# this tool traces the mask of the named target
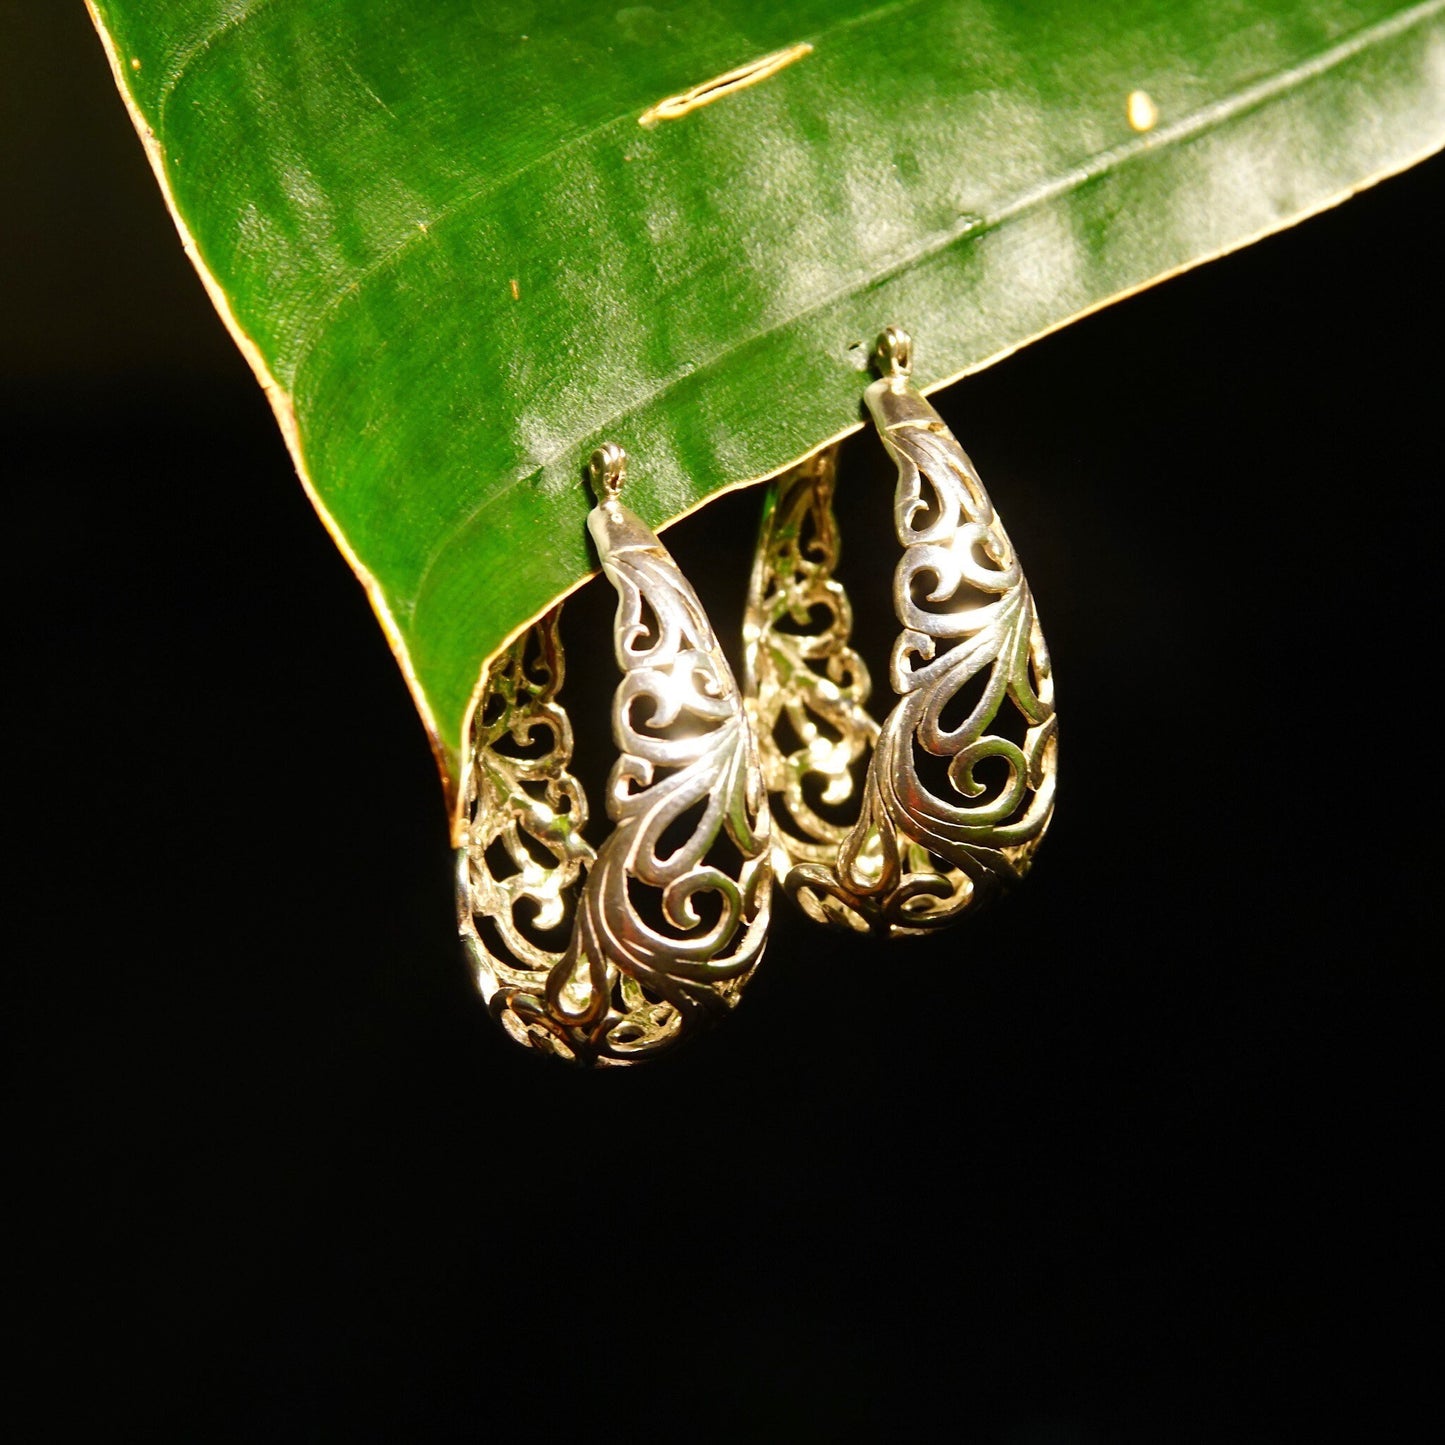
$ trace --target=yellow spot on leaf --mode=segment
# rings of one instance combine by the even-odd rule
[[[138,71],[142,68],[142,63],[139,57],[132,57],[129,63],[132,70]]]
[[[1142,133],[1151,130],[1158,120],[1157,108],[1151,96],[1144,90],[1133,90],[1126,99],[1126,110],[1129,123],[1133,130]]]
[[[518,300],[520,295],[518,279],[511,277],[510,284],[511,295],[514,300]]]

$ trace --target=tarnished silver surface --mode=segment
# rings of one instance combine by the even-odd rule
[[[910,342],[892,327],[879,342],[882,376],[864,395],[883,442],[898,466],[894,524],[904,552],[894,578],[894,606],[901,628],[891,657],[890,680],[899,700],[874,738],[857,819],[848,828],[817,818],[806,806],[809,784],[831,803],[844,800],[853,789],[848,768],[870,736],[865,718],[866,676],[848,645],[849,608],[832,574],[837,554],[830,465],[807,464],[775,482],[765,513],[745,626],[750,704],[757,723],[765,777],[788,820],[774,832],[775,867],[788,892],[815,919],[895,936],[923,933],[949,922],[1024,875],[1052,816],[1057,748],[1051,667],[1029,589],[1011,544],[969,459],[932,407],[909,383]],[[804,747],[790,751],[778,736],[783,717]],[[798,545],[804,517],[812,547]]]
[[[769,915],[768,806],[742,698],[696,596],[652,531],[617,499],[626,459],[611,446],[593,455],[593,475],[600,502],[587,519],[605,574],[619,594],[614,639],[622,679],[614,697],[611,726],[619,754],[607,784],[607,809],[615,828],[594,854],[581,838],[586,802],[569,772],[572,733],[556,698],[562,674],[554,613],[494,665],[478,715],[468,782],[469,829],[458,859],[459,928],[490,1009],[518,1042],[585,1063],[624,1064],[655,1054],[727,1012],[736,1002],[763,949]],[[575,896],[569,932],[566,905]]]

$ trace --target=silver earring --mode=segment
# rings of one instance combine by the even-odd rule
[[[457,875],[459,930],[482,993],[510,1036],[527,1046],[585,1064],[624,1065],[656,1054],[729,1012],[763,952],[770,906],[769,811],[742,697],[696,595],[654,533],[619,501],[627,457],[610,443],[593,454],[589,469],[598,502],[587,520],[605,574],[619,596],[613,639],[622,676],[611,708],[612,734],[619,753],[606,789],[613,831],[595,852],[582,837],[588,814],[583,790],[570,772],[573,731],[558,696],[564,674],[556,610],[529,629],[492,666],[476,712],[466,797],[468,824]]]
[[[776,480],[766,501],[745,621],[746,691],[774,813],[773,858],[784,889],[816,920],[896,937],[924,933],[951,922],[1024,876],[1052,818],[1057,761],[1057,730],[1049,656],[1023,571],[977,472],[938,414],[910,382],[912,343],[905,332],[889,327],[877,343],[880,377],[864,392],[868,410],[898,470],[893,519],[903,553],[894,576],[893,604],[900,627],[889,666],[897,701],[880,728],[868,714],[869,674],[850,644],[851,611],[835,572],[839,544],[832,506],[835,453],[822,453]],[[859,811],[852,821],[836,817],[855,790],[853,768],[871,748]]]

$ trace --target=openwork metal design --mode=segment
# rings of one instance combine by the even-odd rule
[[[793,862],[830,862],[851,829],[839,813],[858,791],[854,772],[866,761],[879,729],[866,708],[872,685],[864,660],[851,648],[852,614],[846,591],[834,575],[839,553],[838,529],[832,506],[838,449],[832,446],[779,477],[767,491],[744,624],[745,686],[757,735],[765,783],[773,805],[773,848],[778,877],[784,879]]]
[[[865,732],[860,716],[867,689],[838,687],[859,677],[848,642],[847,607],[831,574],[837,553],[830,470],[810,505],[799,500],[800,470],[780,480],[767,507],[748,609],[750,703],[757,719],[765,776],[802,832],[786,826],[775,832],[775,859],[786,889],[814,919],[896,936],[926,932],[952,921],[1024,875],[1052,817],[1057,750],[1053,689],[1047,650],[1022,569],[974,467],[938,415],[908,381],[910,344],[906,335],[891,328],[879,342],[883,376],[866,391],[867,406],[898,469],[894,524],[904,551],[894,581],[894,607],[902,629],[893,648],[889,677],[899,699],[876,736],[856,821],[843,830],[791,805],[813,776],[830,802],[847,797],[852,777],[842,762]],[[797,545],[798,521],[811,504],[812,556]],[[801,638],[781,623],[823,616],[828,620]],[[804,746],[790,750],[778,737],[783,717]],[[814,718],[830,727],[821,741],[807,730]],[[818,697],[840,706],[831,714],[817,705]]]
[[[619,755],[608,780],[607,809],[615,828],[594,854],[582,839],[586,802],[569,772],[572,732],[555,696],[562,679],[554,613],[494,664],[478,714],[468,786],[469,830],[458,860],[459,927],[490,1010],[518,1042],[585,1063],[626,1064],[650,1056],[717,1019],[732,1007],[761,955],[768,923],[771,879],[767,801],[741,697],[698,599],[652,531],[616,499],[625,461],[619,449],[603,448],[592,461],[601,500],[587,521],[606,576],[619,594],[614,643],[623,677],[613,699],[612,728]]]
[[[538,1000],[545,995],[547,980],[566,950],[572,891],[595,854],[582,837],[587,818],[586,798],[569,769],[573,746],[570,719],[555,699],[564,675],[558,634],[559,608],[532,627],[493,663],[473,724],[471,757],[466,776],[467,832],[457,856],[459,929],[482,992],[515,1039],[570,1056],[574,1053],[554,1030],[527,1022],[528,1005],[519,1014],[511,1009],[510,999]]]

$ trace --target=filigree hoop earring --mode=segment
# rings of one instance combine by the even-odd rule
[[[832,505],[835,453],[826,451],[777,479],[766,500],[745,620],[746,690],[773,812],[773,866],[786,891],[816,920],[892,936],[920,935],[948,923],[1024,876],[1052,817],[1057,755],[1056,725],[1049,657],[1024,573],[977,472],[938,414],[911,384],[911,343],[906,333],[890,327],[878,342],[879,377],[864,395],[883,444],[899,468],[893,515],[903,554],[895,573],[892,600],[901,629],[891,656],[890,679],[898,700],[880,728],[868,714],[869,673],[850,645],[852,611],[835,573],[839,547]],[[854,767],[871,748],[857,819],[840,822],[836,812],[855,792]]]
[[[594,453],[589,469],[598,503],[587,520],[604,573],[619,595],[613,639],[622,678],[614,696],[611,728],[619,754],[606,788],[613,831],[595,852],[583,839],[587,800],[570,770],[573,731],[558,698],[563,672],[557,609],[532,627],[492,665],[476,714],[467,787],[467,832],[457,859],[460,934],[491,1011],[517,1042],[579,1062],[618,1066],[651,1056],[718,1018],[735,1005],[764,948],[770,904],[769,814],[753,740],[739,690],[696,595],[654,533],[618,500],[627,458],[611,443]]]

